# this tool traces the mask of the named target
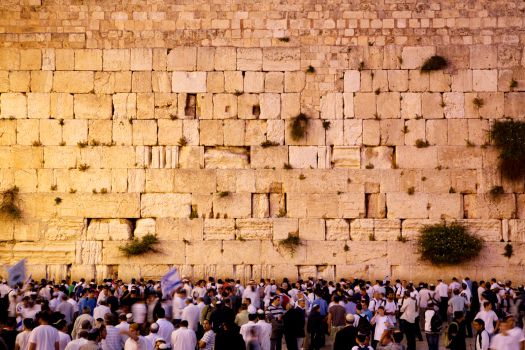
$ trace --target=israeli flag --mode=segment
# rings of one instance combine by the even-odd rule
[[[182,282],[178,271],[175,267],[163,276],[161,280],[161,285],[163,297],[166,298],[171,295],[173,291],[182,286]]]
[[[17,263],[10,268],[8,270],[8,285],[12,287],[15,287],[17,283],[26,281],[26,266],[25,268],[26,259],[23,259]]]

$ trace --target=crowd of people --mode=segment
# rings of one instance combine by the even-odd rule
[[[440,345],[453,350],[466,350],[466,339],[471,337],[476,350],[523,350],[525,346],[523,323],[525,308],[523,287],[514,288],[510,281],[472,281],[468,278],[417,284],[403,280],[392,281],[388,277],[374,282],[357,279],[334,282],[310,279],[293,282],[285,279],[279,284],[269,279],[251,280],[245,285],[232,279],[191,281],[183,277],[180,287],[169,295],[163,295],[160,281],[131,280],[128,284],[120,280],[105,279],[101,285],[83,280],[76,282],[31,281],[11,287],[4,280],[0,285],[0,350],[145,350],[162,349],[185,350],[205,349],[226,350],[281,350],[284,342],[288,350],[319,350],[332,343],[334,350],[415,350],[417,341],[426,341],[429,350],[438,350]]]

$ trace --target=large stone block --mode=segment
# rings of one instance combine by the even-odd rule
[[[436,49],[434,46],[404,46],[402,53],[402,63],[401,65],[403,69],[418,69],[422,66],[426,59],[430,58],[431,56],[435,55]]]
[[[5,119],[20,118],[27,118],[27,100],[25,95],[20,93],[4,93],[0,95],[1,113],[1,117]]]
[[[263,71],[295,71],[300,70],[300,52],[299,48],[288,48],[272,47],[268,47],[263,49]]]
[[[251,218],[247,219],[236,219],[236,235],[237,239],[258,240],[266,240],[272,238],[272,222],[270,219],[258,218]]]
[[[360,149],[359,147],[342,147],[334,146],[332,156],[332,161],[334,168],[350,168],[357,169],[361,168],[361,164]]]
[[[64,216],[77,216],[91,218],[135,218],[140,216],[140,209],[139,205],[140,200],[138,195],[134,194],[88,194],[78,193],[76,194],[67,194],[62,195],[62,202],[57,209],[58,214]]]
[[[124,246],[126,242],[124,241],[103,241],[102,258],[102,264],[114,265],[133,264],[136,272],[137,266],[148,264],[164,264],[169,261],[172,264],[183,264],[185,260],[185,244],[181,241],[162,241],[155,246],[156,252],[137,256],[126,257],[119,248]]]
[[[167,71],[191,71],[195,70],[197,61],[197,47],[176,47],[171,49],[170,48],[167,58]]]
[[[111,119],[112,115],[112,99],[111,95],[91,94],[76,94],[74,97],[74,108],[75,118],[80,119]]]
[[[140,209],[142,217],[163,217],[186,218],[190,216],[191,194],[142,194],[140,202]]]
[[[206,72],[179,72],[177,71],[172,73],[172,92],[185,93],[201,93],[206,92]]]
[[[399,192],[397,193],[387,193],[387,218],[398,219],[403,219],[418,218],[423,219],[428,218],[428,210],[427,208],[429,200],[428,195],[423,193],[416,193],[411,195],[406,193]]]
[[[180,169],[175,171],[173,178],[173,191],[179,193],[191,193],[208,194],[216,192],[216,183],[217,185],[216,171],[212,170],[184,170]]]
[[[257,71],[262,69],[262,63],[263,57],[261,48],[237,48],[237,70],[244,71]]]
[[[53,92],[72,93],[89,93],[93,91],[94,85],[94,73],[91,71],[58,71],[54,73],[53,86]]]
[[[125,240],[129,239],[132,236],[131,223],[128,219],[93,219],[89,221],[89,225],[87,228],[87,240],[108,240],[112,241]]]
[[[130,69],[133,71],[151,71],[153,64],[153,54],[152,49],[144,48],[132,48],[130,54]]]
[[[214,214],[220,218],[247,218],[251,216],[251,197],[250,193],[230,193],[225,196],[220,193],[218,193],[213,196],[213,210]]]
[[[251,158],[250,164],[252,168],[281,168],[283,164],[288,163],[288,147],[274,146],[265,148],[260,146],[252,146],[252,150],[250,154]]]
[[[465,213],[464,216],[469,219],[512,219],[516,217],[517,207],[516,209],[515,194],[503,194],[496,197],[492,197],[487,194],[469,194],[464,196],[464,209]]]
[[[98,49],[78,49],[80,50],[75,50],[74,54],[75,70],[80,71],[86,70],[87,71],[98,71],[102,70],[102,50]]]
[[[249,160],[247,152],[245,148],[239,148],[229,147],[227,148],[210,148],[205,150],[204,159],[205,167],[211,169],[226,169],[230,168],[237,169],[242,169],[249,168]]]
[[[396,148],[396,164],[401,168],[430,168],[432,169],[438,167],[438,155],[437,148],[435,147],[418,148],[414,146],[400,146]]]
[[[169,241],[170,240],[181,241],[185,239],[191,242],[199,241],[203,241],[203,219],[175,218],[165,217],[167,218],[156,218],[156,227],[157,237],[161,240]]]
[[[103,71],[129,71],[131,67],[130,49],[107,49],[103,51]]]
[[[44,244],[36,244],[32,242],[26,242],[22,243],[16,243],[13,247],[13,260],[18,261],[25,258],[29,264],[71,264],[75,262],[75,242],[47,242]]]

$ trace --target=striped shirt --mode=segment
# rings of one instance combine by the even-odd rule
[[[284,313],[284,309],[280,306],[277,307],[273,305],[270,305],[267,309],[267,314],[271,315],[273,319],[280,320],[281,320],[282,316]]]

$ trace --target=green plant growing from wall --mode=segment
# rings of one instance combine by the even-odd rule
[[[297,141],[303,139],[306,135],[306,131],[309,123],[309,119],[304,113],[300,113],[294,118],[293,118],[291,126],[291,136],[293,140]]]
[[[279,144],[278,142],[270,141],[271,140],[267,140],[263,142],[262,142],[260,146],[263,148],[266,148],[274,146],[278,146]]]
[[[421,259],[429,262],[435,265],[455,265],[466,261],[470,261],[478,256],[483,246],[483,240],[475,235],[470,234],[465,226],[459,223],[455,222],[448,224],[445,222],[437,224],[431,225],[426,225],[421,228],[417,243]]]
[[[472,100],[473,101],[473,105],[478,109],[484,106],[484,102],[485,103],[483,99],[479,97],[477,97]]]
[[[289,251],[292,256],[293,256],[299,247],[304,244],[303,243],[299,237],[298,232],[289,232],[287,238],[280,241],[279,242],[279,246]]]
[[[187,145],[188,143],[187,139],[184,136],[179,139],[178,144],[179,147],[183,147]]]
[[[507,243],[504,247],[504,253],[502,255],[508,258],[512,257],[514,253],[513,252],[513,246],[509,243]]]
[[[423,64],[421,68],[421,72],[427,72],[445,69],[448,65],[448,61],[443,57],[442,56],[434,55],[427,59]]]
[[[430,145],[428,141],[427,140],[417,139],[415,142],[415,146],[418,148],[425,148],[429,146]]]
[[[18,187],[14,186],[10,188],[5,190],[1,194],[2,198],[0,206],[0,216],[10,219],[16,220],[21,218],[22,212],[18,205],[18,199],[19,191]]]
[[[323,128],[326,130],[328,130],[330,127],[331,126],[331,122],[327,120],[324,120],[322,123]]]
[[[137,256],[145,254],[151,252],[157,252],[155,245],[159,243],[158,238],[154,235],[148,234],[139,239],[135,238],[118,249],[127,257]]]
[[[525,122],[521,121],[507,120],[502,121],[496,121],[492,126],[490,132],[490,136],[495,146],[499,151],[499,167],[503,177],[513,180],[523,179],[525,172]]]
[[[315,66],[314,68],[312,65],[309,65],[306,70],[307,75],[308,74],[312,74],[316,72]]]
[[[493,186],[489,192],[492,197],[496,197],[501,195],[504,194],[504,190],[503,186]]]

